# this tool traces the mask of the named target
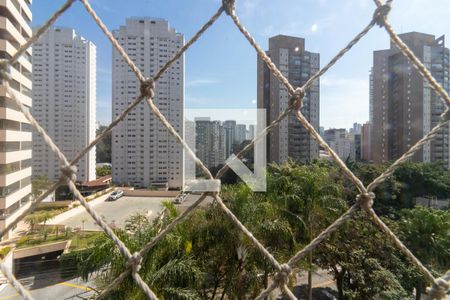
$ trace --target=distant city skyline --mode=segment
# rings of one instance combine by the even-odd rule
[[[267,2],[261,7],[262,0],[237,1],[237,13],[261,46],[266,49],[268,37],[278,34],[283,34],[307,38],[307,49],[321,54],[321,67],[327,62],[359,32],[371,19],[374,9],[373,1],[355,0],[332,1],[328,0],[310,1],[300,5],[293,0]],[[190,49],[186,53],[186,108],[256,108],[256,53],[242,36],[229,19],[221,17],[215,25]],[[321,90],[320,125],[326,128],[350,128],[354,122],[363,123],[369,119],[368,93],[369,89],[369,72],[372,62],[372,51],[389,47],[389,37],[383,29],[376,27],[321,78]],[[167,19],[172,26],[183,32],[187,41],[218,8],[220,1],[208,1],[194,0],[187,2],[173,0],[163,1],[136,0],[123,3],[118,1],[96,0],[91,3],[110,30],[120,27],[128,16],[147,16]],[[94,42],[98,49],[98,113],[97,118],[101,124],[109,124],[111,117],[111,93],[112,89],[111,76],[111,45],[79,3],[75,3],[55,24],[73,28],[81,35]],[[430,5],[424,0],[413,0],[401,2],[396,2],[389,18],[397,32],[417,31],[429,33],[438,36],[445,34],[448,38],[450,34],[447,17],[450,12],[450,8],[445,0],[433,0],[434,5]],[[40,26],[64,1],[34,1],[32,5],[33,13],[33,26]],[[220,47],[225,43],[232,43],[233,47]],[[195,11],[195,14],[185,14],[186,10]]]
[[[248,127],[250,125],[255,125],[257,121],[257,108],[241,109],[220,108],[214,109],[196,109],[186,108],[184,112],[185,114],[185,120],[193,121],[197,118],[206,117],[211,119],[211,120],[224,122],[225,121],[232,120],[239,124],[244,124]]]

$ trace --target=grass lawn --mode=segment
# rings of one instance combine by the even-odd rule
[[[87,248],[93,244],[96,238],[105,233],[101,232],[83,232],[69,233],[67,234],[63,232],[58,234],[48,234],[45,239],[44,234],[42,231],[41,233],[30,234],[19,239],[16,244],[16,248],[19,249],[62,241],[68,240],[72,240],[71,245],[69,249],[71,251]]]
[[[28,215],[38,215],[43,213],[44,212],[48,212],[51,217],[51,218],[64,212],[69,210],[69,207],[65,207],[63,208],[39,208],[30,214]]]
[[[88,248],[94,245],[96,239],[101,236],[105,234],[104,233],[99,231],[100,232],[80,232],[74,235],[69,250],[72,251]]]

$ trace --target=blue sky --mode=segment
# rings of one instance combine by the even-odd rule
[[[265,49],[270,36],[281,34],[305,37],[307,50],[321,53],[321,67],[368,23],[373,13],[374,3],[370,0],[237,0],[237,13],[259,44]],[[201,39],[185,53],[185,102],[187,108],[256,108],[256,53],[227,16],[223,14],[216,24],[205,33]],[[365,122],[368,118],[368,99],[369,91],[368,72],[371,66],[373,50],[388,48],[389,44],[388,34],[377,26],[321,79],[320,125],[326,127],[351,127],[354,122]],[[167,19],[176,30],[183,33],[187,41],[219,7],[220,0],[126,0],[90,0],[93,7],[111,30],[124,24],[127,16],[147,16]],[[75,3],[58,21],[55,25],[75,28],[78,34],[94,42],[97,46],[97,120],[105,125],[111,120],[111,45],[79,2]],[[443,34],[450,40],[450,7],[447,0],[396,0],[389,18],[397,32],[421,31],[439,36]],[[65,0],[34,0],[32,5],[33,17],[33,26],[40,26]]]

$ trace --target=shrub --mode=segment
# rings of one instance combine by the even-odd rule
[[[0,259],[2,259],[3,260],[7,255],[10,251],[11,249],[11,247],[7,246],[5,248],[4,246],[1,250],[0,248]]]

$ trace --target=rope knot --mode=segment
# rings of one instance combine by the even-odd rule
[[[288,278],[292,271],[291,267],[287,264],[283,264],[279,267],[281,267],[280,271],[276,274],[275,278],[274,278],[280,287],[284,285],[285,284],[287,284]]]
[[[389,2],[377,7],[377,8],[374,13],[373,18],[373,19],[378,26],[382,27],[384,24],[384,22],[391,9],[391,5],[390,2]]]
[[[147,78],[145,81],[141,82],[140,91],[142,95],[146,97],[153,98],[155,93],[154,94],[154,89],[155,87],[153,78]]]
[[[360,207],[366,210],[370,209],[373,205],[373,199],[375,198],[375,194],[372,192],[367,192],[369,193],[358,194],[357,197],[357,201]]]
[[[234,14],[235,8],[235,0],[222,0],[222,5],[224,9],[226,14],[229,15],[230,15]]]
[[[449,284],[450,278],[450,271],[448,271],[444,276],[435,280],[433,285],[428,290],[429,299],[446,299],[447,295],[447,293],[450,287],[450,282]]]
[[[442,278],[438,278],[431,287],[428,292],[430,300],[431,299],[446,299],[447,292],[449,289],[449,283]]]
[[[77,170],[76,166],[72,166],[68,165],[70,166],[63,166],[61,167],[61,171],[67,182],[68,181],[76,182],[77,179],[76,174]]]
[[[139,252],[135,252],[135,254],[134,252],[129,260],[128,259],[127,266],[132,268],[132,272],[135,273],[139,272],[139,271],[141,267],[142,257]]]
[[[291,106],[296,110],[300,110],[303,106],[303,100],[305,93],[304,89],[299,87],[300,88],[296,88],[292,96],[291,95],[289,106]]]

